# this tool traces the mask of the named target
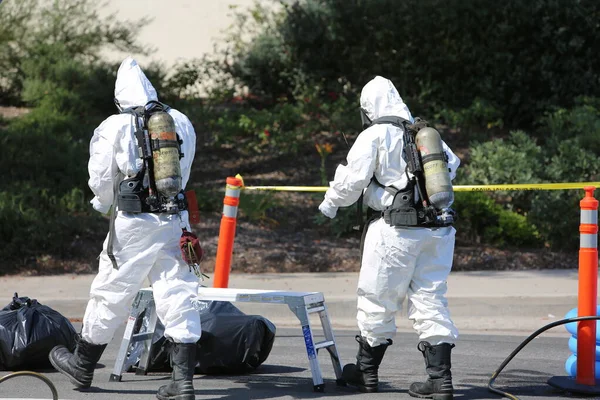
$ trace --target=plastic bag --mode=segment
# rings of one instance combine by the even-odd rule
[[[230,302],[216,301],[198,301],[201,319],[202,335],[197,346],[197,362],[195,373],[202,374],[236,374],[249,372],[257,368],[268,358],[274,342],[276,330],[275,325],[266,318],[256,315],[246,315]],[[148,371],[171,371],[169,352],[173,344],[164,337],[164,325],[157,321],[150,352]],[[142,342],[136,342],[131,347],[125,365],[125,369],[138,364],[142,348]],[[134,327],[134,331],[145,332],[149,320],[144,314],[138,318],[138,326]]]
[[[52,368],[47,356],[55,345],[64,345],[72,351],[75,347],[76,332],[70,321],[58,312],[45,305],[40,304],[37,300],[26,297],[19,297],[16,292],[12,302],[0,311],[0,369],[7,370],[38,370]]]

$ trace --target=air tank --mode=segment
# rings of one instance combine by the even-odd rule
[[[154,178],[157,191],[163,196],[169,198],[175,197],[182,189],[182,183],[179,151],[174,120],[167,112],[160,111],[151,115],[147,123],[148,132],[153,143],[153,156]],[[160,144],[157,147],[156,143]]]
[[[443,147],[441,138],[437,130],[430,127],[426,127],[419,130],[415,138],[415,142],[423,163],[426,191],[431,204],[437,209],[442,211],[449,208],[452,204],[454,200],[454,194],[449,172],[447,161]]]

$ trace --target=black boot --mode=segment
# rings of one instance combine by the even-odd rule
[[[343,369],[342,378],[350,385],[355,386],[362,392],[372,393],[378,391],[378,372],[379,366],[387,349],[393,342],[389,338],[387,344],[381,344],[372,348],[363,337],[358,335],[354,338],[360,344],[356,358],[357,360],[356,364],[346,364]]]
[[[107,345],[95,345],[87,342],[80,338],[77,338],[77,342],[75,350],[72,354],[68,348],[62,345],[55,346],[49,353],[49,359],[52,365],[60,372],[67,376],[72,383],[79,389],[85,389],[90,387],[93,379],[93,375],[95,367]]]
[[[161,386],[158,391],[157,398],[161,400],[195,400],[195,394],[193,384],[193,377],[196,364],[196,355],[197,347],[196,343],[182,344],[184,343],[174,343],[171,355],[171,364],[173,371],[171,381],[168,385]]]
[[[421,398],[428,398],[436,400],[449,400],[453,399],[453,390],[451,370],[451,351],[455,344],[444,343],[433,346],[427,342],[423,341],[418,344],[418,350],[422,352],[425,360],[426,370],[429,376],[426,382],[416,382],[411,385],[408,392],[410,396]]]

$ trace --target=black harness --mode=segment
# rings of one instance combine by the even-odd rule
[[[393,186],[383,186],[373,177],[374,182],[382,187],[393,196],[392,204],[380,213],[385,222],[392,226],[417,227],[438,227],[443,226],[436,217],[437,211],[428,201],[424,185],[423,170],[422,162],[415,143],[415,135],[421,121],[418,117],[414,123],[398,116],[385,116],[372,121],[371,124],[391,124],[403,130],[403,157],[407,164],[406,174],[409,181],[405,188],[399,189]],[[416,202],[415,198],[421,200]],[[412,173],[410,177],[408,172]]]
[[[171,108],[167,105],[156,101],[151,101],[145,106],[128,108],[121,111],[122,114],[131,114],[135,120],[136,128],[135,135],[138,145],[139,156],[144,162],[140,171],[133,177],[122,180],[119,185],[117,198],[119,210],[127,212],[138,213],[172,213],[165,198],[158,193],[154,179],[153,152],[162,148],[177,148],[180,160],[184,155],[181,150],[182,139],[177,134],[177,140],[151,139],[148,135],[147,122],[151,115],[159,111],[166,112]],[[176,198],[177,207],[173,209],[179,211],[187,209],[187,203],[182,190]],[[144,180],[147,175],[149,180]]]
[[[396,116],[384,116],[371,121],[367,116],[365,111],[361,109],[361,117],[364,129],[375,124],[391,124],[403,130],[403,157],[407,164],[406,174],[408,179],[406,187],[399,189],[393,186],[384,186],[373,177],[372,182],[378,185],[393,196],[392,204],[380,212],[369,208],[367,212],[367,220],[363,226],[360,246],[361,262],[366,234],[370,223],[382,217],[387,224],[396,227],[415,227],[434,228],[448,225],[441,222],[437,217],[438,211],[428,202],[423,171],[423,164],[415,142],[415,136],[420,128],[427,126],[426,122],[418,118],[413,123],[403,118]],[[359,206],[362,212],[362,204]],[[417,196],[419,201],[414,200]],[[408,172],[412,173],[411,177]]]
[[[147,128],[147,121],[152,114],[159,111],[168,111],[171,107],[156,101],[150,101],[146,106],[134,107],[121,110],[121,114],[130,114],[134,117],[136,129],[135,133],[140,158],[144,161],[142,169],[133,177],[124,179],[120,172],[114,179],[114,190],[117,206],[119,211],[135,213],[173,213],[169,205],[156,189],[153,171],[153,150],[168,147],[177,147],[179,151],[179,158],[184,157],[181,148],[182,141],[178,134],[176,142],[171,140],[150,140]],[[119,268],[113,252],[113,245],[115,234],[115,228],[116,208],[114,204],[111,210],[107,250],[107,254],[115,269]],[[183,189],[175,198],[176,206],[171,208],[178,212],[189,208]],[[148,176],[148,186],[144,185],[145,176]]]

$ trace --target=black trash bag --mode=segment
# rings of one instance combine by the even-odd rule
[[[45,305],[40,304],[37,300],[26,297],[19,297],[16,292],[12,302],[0,311],[0,370],[40,370],[52,368],[47,356],[55,345],[64,345],[72,351],[75,347],[76,332],[70,321],[58,312]]]
[[[268,358],[275,339],[276,327],[272,322],[262,316],[245,314],[231,303],[222,301],[199,301],[202,330],[202,335],[197,346],[197,362],[195,373],[202,374],[237,374],[250,372],[257,368]],[[169,352],[173,343],[164,337],[164,326],[158,321],[153,337],[150,354],[148,371],[171,371]],[[126,365],[137,365],[142,348],[142,342],[131,345]],[[133,332],[144,331],[148,321],[146,317],[141,315],[138,320]]]

